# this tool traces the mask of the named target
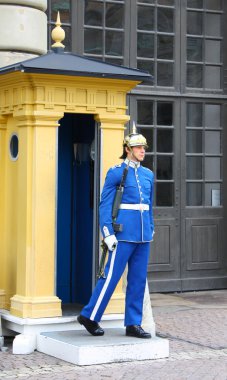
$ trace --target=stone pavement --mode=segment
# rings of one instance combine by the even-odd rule
[[[12,355],[10,338],[7,343],[10,350],[6,353],[0,352],[0,379],[28,379],[68,380],[72,379],[85,380],[111,379],[116,380],[161,380],[165,379],[172,380],[227,380],[227,289],[218,291],[212,291],[166,294],[155,294],[151,295],[154,317],[156,324],[157,335],[168,338],[170,342],[170,357],[166,359],[152,360],[133,362],[86,366],[79,367],[37,352],[29,355]]]

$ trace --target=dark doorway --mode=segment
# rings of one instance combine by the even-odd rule
[[[93,266],[93,229],[94,209],[93,205],[94,197],[94,162],[91,156],[91,146],[95,136],[95,123],[93,115],[77,114],[66,114],[60,121],[58,136],[58,186],[57,209],[57,296],[61,299],[63,303],[73,303],[84,304],[89,300],[92,290]]]

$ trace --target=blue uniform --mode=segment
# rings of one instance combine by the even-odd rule
[[[142,317],[143,301],[147,272],[147,267],[150,250],[149,242],[153,239],[154,227],[152,210],[154,173],[153,172],[137,163],[131,161],[129,167],[124,189],[121,206],[118,213],[116,223],[123,224],[123,231],[115,233],[119,244],[113,252],[109,251],[108,261],[105,267],[105,272],[106,278],[99,279],[89,302],[82,310],[81,315],[95,321],[99,322],[112,295],[116,286],[128,263],[128,270],[125,311],[125,325],[141,325]],[[112,208],[117,186],[120,184],[124,168],[128,163],[127,159],[120,165],[116,165],[108,171],[102,193],[99,211],[100,211],[100,227],[104,238],[114,233],[112,222]]]
[[[153,193],[153,184],[154,176],[152,171],[140,165],[138,166],[131,162],[126,180],[125,187],[122,199],[122,204],[140,204],[149,206],[149,210],[145,210],[140,212],[137,210],[120,209],[117,218],[116,223],[123,223],[123,231],[115,233],[118,241],[139,242],[148,242],[152,240],[154,227],[152,211]],[[100,211],[100,225],[103,236],[105,237],[114,233],[112,223],[112,207],[116,191],[116,187],[120,184],[124,168],[128,162],[126,159],[125,162],[110,169],[107,174],[102,194],[99,211]]]

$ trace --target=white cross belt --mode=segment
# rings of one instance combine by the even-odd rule
[[[147,204],[125,204],[121,203],[119,208],[121,209],[130,210],[135,210],[144,211],[144,210],[148,211],[149,209],[149,205]]]

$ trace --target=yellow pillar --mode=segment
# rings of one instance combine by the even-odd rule
[[[58,120],[63,117],[63,113],[50,112],[46,111],[41,115],[32,116],[15,114],[14,116],[17,120],[18,128],[19,147],[18,168],[18,240],[17,263],[17,274],[16,293],[11,299],[11,306],[10,310],[12,314],[24,318],[28,317],[33,318],[61,316],[61,300],[55,294],[55,266],[56,196],[57,146],[57,132]]]
[[[0,308],[6,308],[6,301],[5,297],[6,295],[6,291],[5,287],[6,285],[5,281],[6,271],[6,264],[5,266],[6,260],[5,233],[5,163],[6,151],[5,147],[6,133],[6,117],[0,116],[0,190],[1,188],[0,195]]]
[[[101,172],[101,187],[103,186],[106,174],[106,173],[111,166],[115,165],[120,162],[119,158],[122,153],[122,144],[124,137],[125,123],[129,122],[130,116],[125,115],[104,116],[100,115],[96,117],[96,121],[100,122],[101,134],[101,165],[102,163]],[[125,305],[125,295],[123,292],[123,283],[122,278],[118,284],[105,312],[106,314],[113,313],[124,313]]]

